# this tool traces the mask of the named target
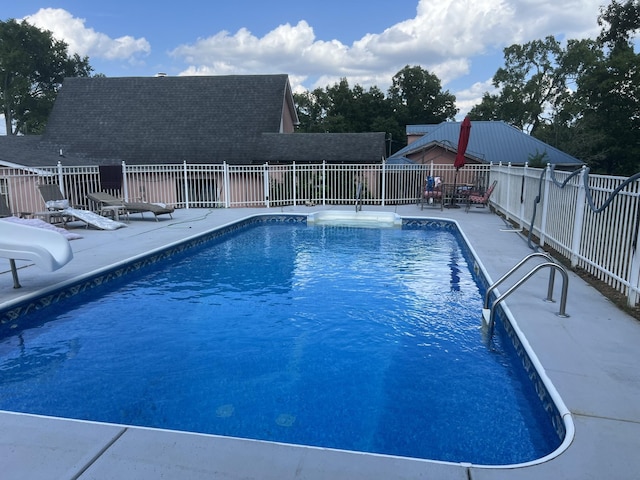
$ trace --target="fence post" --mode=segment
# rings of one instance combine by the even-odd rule
[[[58,184],[60,189],[63,197],[66,198],[66,194],[64,185],[63,174],[63,170],[62,165],[60,161],[57,162],[57,166]]]
[[[501,160],[496,166],[495,173],[496,178],[491,178],[491,181],[495,180],[499,180],[499,184],[504,186],[504,188],[500,188],[499,194],[499,202],[501,210],[506,219],[508,216],[508,198],[506,195],[507,190],[506,186],[508,183],[508,179],[504,171],[503,164]]]
[[[512,166],[511,161],[507,163],[506,175],[507,179],[506,186],[506,193],[508,201],[507,202],[507,219],[512,220],[515,215],[515,213],[512,208],[511,203],[512,195],[511,197],[512,170]]]
[[[292,180],[293,206],[297,206],[297,186],[296,169],[296,165],[294,160],[292,163]]]
[[[229,170],[228,165],[225,160],[223,163],[223,181],[225,193],[225,208],[230,208],[230,199],[229,176]]]
[[[542,202],[542,210],[540,226],[539,231],[539,244],[542,248],[545,243],[545,236],[547,216],[548,214],[549,202],[548,200],[551,182],[550,173],[551,166],[548,162],[545,169],[546,171],[544,177],[545,180],[543,197]],[[532,232],[534,228],[534,225],[531,225]]]
[[[267,161],[264,165],[264,176],[263,174],[264,182],[264,195],[266,208],[270,208],[269,189],[269,165]]]
[[[523,173],[521,181],[520,206],[520,210],[518,216],[518,220],[517,224],[520,229],[524,226],[525,206],[525,200],[527,197],[527,190],[528,166],[528,162],[525,162],[523,169]]]
[[[187,162],[183,160],[183,184],[184,192],[185,204],[185,208],[188,209],[190,200],[189,198],[188,177],[188,171]]]
[[[323,160],[322,165],[322,202],[323,206],[326,205],[326,160]]]
[[[382,161],[382,184],[381,201],[381,205],[385,207],[385,202],[386,182],[386,162]]]
[[[573,229],[570,263],[573,269],[577,266],[580,252],[580,247],[584,221],[584,215],[586,206],[586,194],[584,186],[584,176],[586,172],[586,166],[583,166],[578,177],[578,189],[576,201],[576,206]]]
[[[638,303],[640,287],[640,243],[639,239],[640,231],[640,221],[636,226],[635,238],[635,243],[632,255],[629,276],[629,288],[627,294],[627,305],[630,307],[635,307]],[[636,196],[636,197],[640,203],[640,196]],[[639,204],[636,208],[640,208]],[[636,212],[636,218],[638,215]]]
[[[122,193],[124,201],[128,201],[129,196],[128,195],[128,184],[126,170],[126,162],[122,160],[121,164],[122,176]]]

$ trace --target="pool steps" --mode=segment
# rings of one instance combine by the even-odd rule
[[[326,225],[355,226],[361,227],[364,226],[369,226],[377,228],[390,227],[402,228],[402,217],[392,212],[373,212],[361,211],[322,211],[309,214],[307,220],[307,224]]]
[[[491,340],[494,328],[494,316],[497,305],[512,293],[538,271],[544,268],[550,268],[550,273],[547,293],[547,297],[544,300],[548,302],[554,302],[553,297],[555,274],[556,269],[560,272],[563,279],[560,304],[560,309],[557,315],[564,318],[569,317],[566,313],[566,303],[568,287],[568,274],[565,268],[554,260],[547,252],[536,252],[527,256],[519,262],[488,288],[485,297],[482,313],[484,324],[488,329],[488,339]],[[523,265],[530,260],[535,258],[543,258],[547,261],[538,264],[522,277],[505,292],[496,298],[489,308],[491,294],[499,285],[513,274]]]

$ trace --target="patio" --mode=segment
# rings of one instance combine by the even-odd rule
[[[542,463],[513,468],[488,468],[305,447],[239,439],[50,418],[0,412],[0,449],[4,474],[11,478],[167,478],[356,479],[432,478],[445,479],[566,479],[637,478],[640,468],[640,369],[640,323],[619,309],[579,277],[570,273],[567,312],[570,318],[557,318],[558,305],[543,302],[547,285],[545,273],[534,277],[505,301],[573,417],[576,435],[566,450]],[[311,213],[324,210],[353,210],[353,206],[267,208],[177,209],[173,219],[131,219],[127,227],[112,231],[76,229],[84,238],[71,242],[75,260],[52,274],[31,266],[19,270],[22,288],[14,291],[8,263],[4,258],[0,279],[0,304],[23,300],[36,293],[55,289],[72,280],[236,220],[257,213]],[[386,211],[409,217],[434,217],[455,219],[493,281],[531,252],[524,237],[487,209],[438,209],[408,205],[381,207],[364,205],[363,211]]]

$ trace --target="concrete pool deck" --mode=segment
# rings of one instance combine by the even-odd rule
[[[444,463],[231,438],[0,412],[0,454],[3,478],[100,479],[107,478],[272,479],[453,479],[458,480],[547,479],[639,479],[640,473],[640,322],[626,314],[577,276],[570,273],[567,309],[570,318],[557,317],[558,303],[546,303],[547,273],[535,276],[505,301],[572,416],[576,434],[568,448],[542,463],[518,468],[496,468]],[[354,207],[299,207],[262,209],[204,209],[176,210],[173,220],[143,219],[135,214],[126,228],[113,231],[72,229],[84,238],[71,241],[75,259],[58,271],[47,272],[18,261],[21,289],[14,290],[8,261],[0,258],[0,305],[22,300],[94,271],[253,214],[262,213],[310,213],[326,210],[350,210]],[[421,209],[414,205],[362,208],[366,211],[395,212],[402,216],[447,218],[457,221],[493,281],[531,252],[524,237],[486,209]],[[561,280],[556,275],[556,300],[559,294]]]

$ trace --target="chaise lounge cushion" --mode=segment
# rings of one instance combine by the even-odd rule
[[[142,214],[146,212],[153,213],[154,217],[158,220],[158,215],[168,214],[172,218],[172,214],[175,210],[174,208],[166,205],[153,203],[141,202],[127,202],[105,192],[95,192],[87,195],[88,198],[93,201],[102,206],[121,206],[129,213],[138,213]]]
[[[161,204],[141,202],[123,202],[124,205],[127,211],[131,213],[136,213],[151,212],[155,214],[153,215],[169,214],[173,213],[175,209],[171,207]]]

